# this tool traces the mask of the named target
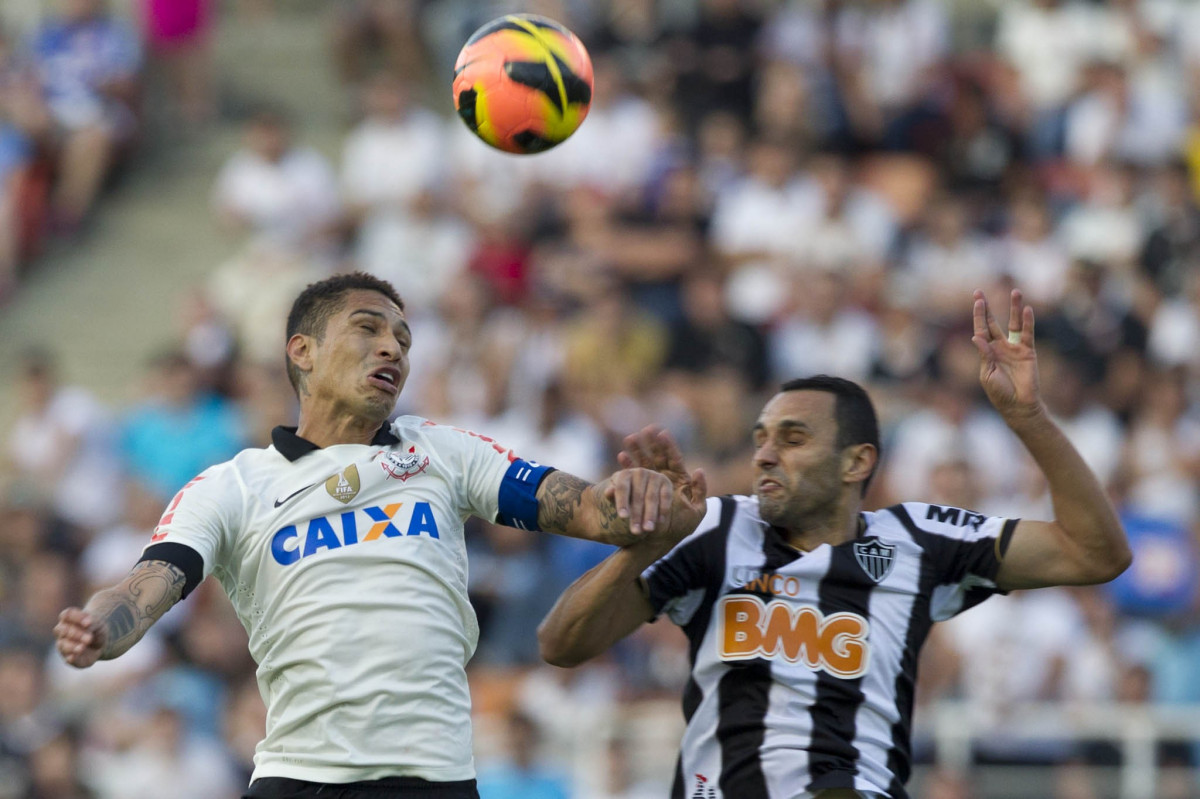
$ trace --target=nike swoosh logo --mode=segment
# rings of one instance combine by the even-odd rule
[[[275,500],[274,507],[278,508],[298,495],[307,491],[315,487],[319,483],[313,483],[296,491],[284,498]]]

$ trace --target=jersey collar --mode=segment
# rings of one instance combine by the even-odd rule
[[[318,450],[320,447],[296,434],[297,427],[276,426],[272,431],[272,442],[276,449],[290,461],[294,462],[308,453]],[[371,442],[373,445],[390,446],[400,443],[400,439],[392,432],[389,423],[385,423],[376,433]]]

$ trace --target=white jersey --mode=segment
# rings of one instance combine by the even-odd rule
[[[526,528],[536,528],[536,487],[548,468],[524,462],[487,438],[408,415],[381,429],[371,445],[337,445],[321,449],[284,428],[275,429],[272,447],[246,450],[194,478],[172,501],[142,559],[172,562],[188,574],[187,592],[210,572],[221,582],[248,634],[260,691],[268,708],[266,736],[256,749],[254,777],[282,777],[333,784],[405,775],[433,781],[461,781],[474,777],[469,698],[465,667],[477,644],[478,625],[467,595],[467,564],[463,522],[470,515]]]
[[[681,626],[689,638],[692,670],[682,703],[687,721],[672,797],[676,799],[801,799],[831,788],[853,789],[864,795],[903,799],[910,768],[910,728],[918,652],[933,622],[949,618],[998,591],[994,582],[1000,557],[1017,522],[958,509],[911,502],[861,516],[860,536],[838,546],[822,545],[805,554],[787,545],[781,533],[760,519],[756,497],[709,498],[708,513],[696,531],[643,573],[651,605]]]

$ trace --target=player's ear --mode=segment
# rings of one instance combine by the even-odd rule
[[[863,443],[844,447],[842,455],[843,481],[853,483],[861,483],[867,480],[873,473],[876,467],[878,459],[878,451],[874,445],[867,443]]]
[[[308,373],[313,369],[314,341],[313,337],[300,333],[296,333],[288,341],[286,347],[287,358],[301,372]]]

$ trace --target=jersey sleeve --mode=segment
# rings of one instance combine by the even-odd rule
[[[184,485],[169,503],[139,561],[159,560],[170,563],[181,569],[187,578],[182,597],[186,596],[217,566],[227,549],[227,542],[238,524],[243,506],[243,494],[240,483],[226,465],[211,467]]]
[[[518,457],[514,452],[491,438],[461,429],[442,427],[431,423],[428,429],[437,431],[450,444],[461,475],[461,498],[465,512],[504,525],[529,530],[540,530],[537,524],[538,508],[536,493],[542,479],[554,469]]]
[[[921,503],[905,503],[891,509],[913,536],[924,551],[924,557],[936,578],[930,605],[930,616],[935,621],[942,621],[976,605],[996,593],[1003,593],[994,582],[1018,519],[989,516],[965,509]]]
[[[706,594],[719,589],[724,574],[725,540],[735,503],[731,498],[711,497],[706,500],[706,513],[696,530],[678,544],[666,555],[647,568],[642,575],[647,595],[656,616],[665,613],[673,622],[682,627],[686,626],[705,603]]]

